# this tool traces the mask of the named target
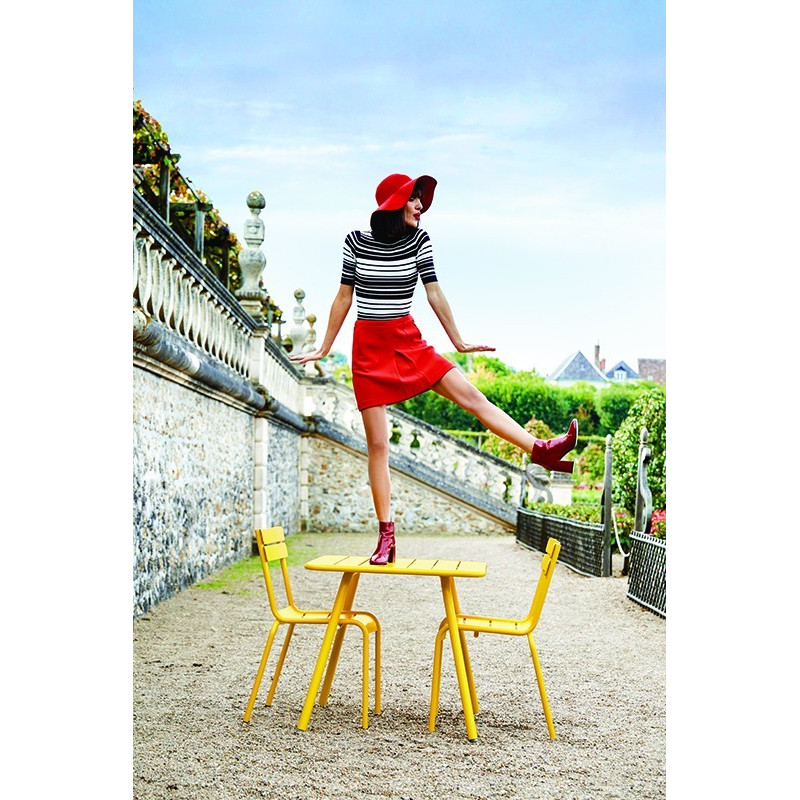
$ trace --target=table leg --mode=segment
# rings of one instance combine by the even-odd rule
[[[347,626],[348,625],[342,624],[337,631],[324,680],[322,684],[319,701],[319,705],[326,706],[327,704],[341,649]],[[354,598],[357,589],[360,573],[353,573],[353,579],[347,594],[342,611],[343,614],[352,609]]]
[[[307,730],[313,708],[322,678],[324,669],[330,653],[336,631],[349,590],[355,574],[351,573],[344,573],[342,577],[331,614],[331,618],[328,624],[314,670],[298,725],[299,730]]]
[[[445,609],[450,635],[451,645],[462,704],[464,712],[468,739],[473,740],[477,739],[477,732],[468,677],[466,670],[461,638],[458,627],[455,601],[454,582],[452,576],[441,576],[440,579]]]
[[[459,631],[464,658],[465,668],[468,680],[473,709],[473,714],[479,714],[480,708],[474,682],[474,677],[471,665],[471,662],[468,650],[466,637],[464,631]],[[452,582],[452,591],[456,615],[460,616],[461,612],[456,589],[455,581]]]

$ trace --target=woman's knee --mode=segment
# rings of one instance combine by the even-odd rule
[[[458,401],[463,408],[473,414],[477,414],[487,409],[490,405],[488,400],[476,387],[471,384],[467,383],[465,387],[462,387]]]
[[[368,438],[367,444],[368,456],[371,459],[388,459],[389,455],[389,444],[388,437],[376,437],[374,438]]]

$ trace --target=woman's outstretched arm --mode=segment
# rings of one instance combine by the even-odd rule
[[[354,286],[341,283],[331,307],[326,332],[322,343],[316,351],[289,356],[291,361],[302,364],[323,358],[329,353],[352,304]]]
[[[424,284],[428,301],[442,325],[445,331],[458,352],[494,351],[496,348],[487,345],[471,344],[465,343],[458,330],[449,304],[437,280]]]

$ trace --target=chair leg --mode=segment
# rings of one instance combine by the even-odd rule
[[[251,693],[244,716],[244,721],[248,722],[251,716],[253,708],[263,675],[273,641],[278,628],[281,623],[275,621],[272,625],[264,648]]]
[[[375,632],[375,706],[374,713],[378,716],[381,712],[381,631],[379,623]]]
[[[480,709],[478,701],[470,659],[467,646],[465,633],[460,630],[460,637],[469,687],[473,708],[474,714],[480,713]]]
[[[435,729],[435,723],[438,710],[442,655],[444,638],[447,632],[447,628],[443,627],[438,631],[435,641],[432,682],[431,687],[431,697],[429,715],[429,731],[433,732]]]
[[[556,735],[551,712],[545,688],[544,681],[532,633],[527,634],[529,643],[542,703],[549,734],[551,739],[557,739]]]
[[[280,654],[273,677],[265,704],[267,706],[271,706],[285,659],[293,632],[295,625],[294,623],[289,623],[287,633]]]
[[[369,705],[369,633],[366,627],[362,628],[363,636],[362,676],[362,728],[367,729],[369,723],[368,719]]]

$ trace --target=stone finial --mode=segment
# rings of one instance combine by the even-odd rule
[[[316,348],[316,331],[314,327],[317,318],[315,314],[311,313],[307,315],[306,319],[309,324],[309,328],[306,334],[305,345],[304,343],[303,352],[313,352]],[[318,361],[310,361],[306,365],[306,375],[324,375],[323,371]]]
[[[266,258],[260,247],[265,237],[265,226],[259,216],[266,204],[264,196],[259,191],[252,191],[246,199],[251,215],[244,223],[244,237],[248,247],[241,251],[238,258],[242,277],[242,284],[236,295],[245,311],[259,323],[264,321],[263,302],[267,295],[266,290],[258,284],[266,264]]]
[[[306,320],[306,312],[302,303],[306,295],[303,289],[299,288],[293,293],[297,304],[293,307],[292,317],[294,324],[289,334],[292,344],[292,354],[298,354],[304,352],[304,348],[307,334],[304,324]]]
[[[310,352],[316,349],[315,343],[316,341],[316,332],[314,325],[317,319],[315,314],[311,313],[306,316],[306,320],[309,324],[309,328],[306,336],[306,340],[304,348],[304,352]]]

